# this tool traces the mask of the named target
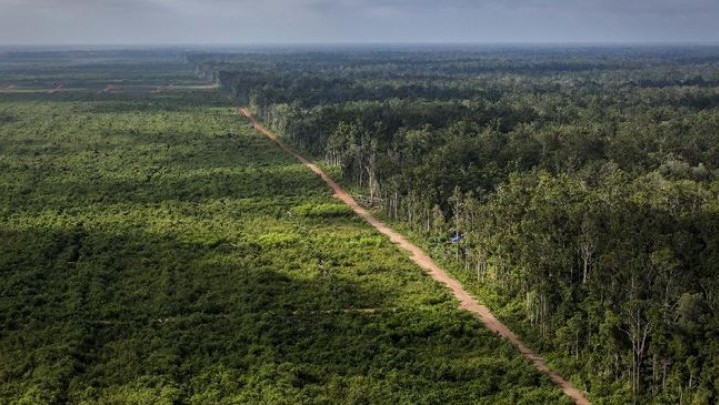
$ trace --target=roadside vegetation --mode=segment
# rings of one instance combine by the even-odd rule
[[[320,179],[249,127],[219,91],[191,89],[202,84],[189,66],[173,53],[144,56],[110,53],[0,54],[7,92],[0,93],[0,403],[37,404],[69,403],[178,404],[237,403],[295,404],[300,403],[465,403],[510,404],[560,403],[569,401],[509,344],[485,330],[477,319],[457,309],[457,303],[388,241],[334,199]],[[17,92],[22,88],[51,89],[58,80],[66,83],[64,92]],[[117,83],[117,91],[98,93],[110,81]]]
[[[719,187],[719,48],[699,45],[695,47],[428,49],[349,50],[191,55],[200,76],[214,80],[296,146],[334,169],[363,202],[408,232],[516,330],[578,386],[589,391],[593,402],[621,403],[651,401],[671,403],[716,403],[719,399]]]

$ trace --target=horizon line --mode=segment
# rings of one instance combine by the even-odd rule
[[[79,48],[83,47],[92,48],[168,48],[191,47],[229,48],[234,47],[264,48],[287,47],[374,47],[429,46],[531,46],[543,47],[552,46],[558,47],[565,46],[639,46],[719,46],[719,40],[664,41],[660,40],[630,40],[628,41],[413,41],[409,42],[403,41],[392,42],[388,41],[348,41],[326,42],[249,42],[245,43],[237,42],[208,42],[186,43],[182,42],[134,43],[84,43],[80,42],[72,43],[0,43],[0,48]]]

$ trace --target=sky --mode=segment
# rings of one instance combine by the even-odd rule
[[[363,43],[516,43],[719,42],[719,0],[351,0],[0,0],[0,44],[7,45],[59,45],[226,44]]]

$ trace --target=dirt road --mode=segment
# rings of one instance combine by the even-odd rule
[[[110,83],[108,83],[104,89],[98,91],[97,94],[104,94],[109,93],[115,90],[116,90],[116,86],[114,84]]]
[[[261,124],[251,113],[247,108],[240,108],[240,112],[250,120],[254,128],[268,137],[286,152],[297,159],[319,176],[330,186],[334,193],[334,197],[342,201],[352,209],[355,213],[363,218],[381,233],[389,237],[392,242],[411,254],[411,260],[417,264],[430,274],[432,278],[446,285],[460,303],[460,308],[475,314],[488,329],[507,339],[519,349],[523,356],[530,360],[538,370],[547,375],[553,383],[557,386],[577,404],[581,405],[590,404],[584,394],[547,366],[545,361],[530,349],[507,327],[497,319],[493,315],[486,306],[480,304],[462,287],[460,283],[445,272],[421,249],[377,219],[368,211],[362,207],[343,189],[317,166],[279,140],[279,138]]]
[[[47,94],[55,94],[64,91],[64,83],[59,83],[61,84],[56,85],[56,87],[48,91],[47,90]]]

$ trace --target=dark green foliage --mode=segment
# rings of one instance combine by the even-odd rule
[[[409,49],[213,55],[194,55],[200,70],[220,80],[224,88],[252,106],[256,113],[294,144],[336,168],[360,198],[427,246],[468,287],[480,295],[562,371],[591,393],[593,401],[622,403],[638,401],[714,403],[719,400],[719,347],[715,344],[719,321],[719,203],[719,48],[705,47],[551,48]],[[461,244],[448,243],[455,234],[463,237]]]
[[[417,403],[560,403],[567,400],[512,347],[484,329],[476,319],[458,310],[449,293],[425,275],[384,238],[330,197],[331,193],[315,175],[246,125],[220,93],[195,91],[96,94],[86,89],[61,93],[0,93],[0,110],[14,117],[0,124],[0,403],[40,404],[49,403],[197,404],[220,403]],[[127,75],[143,79],[142,72],[164,84],[162,73],[169,66],[168,80],[192,81],[190,66],[167,62],[133,62]],[[76,70],[99,75],[125,75],[115,59]],[[75,64],[47,67],[47,75],[72,79]],[[693,319],[692,299],[687,299],[686,321]],[[23,70],[16,54],[11,62],[19,75]],[[40,72],[28,67],[28,77]]]

